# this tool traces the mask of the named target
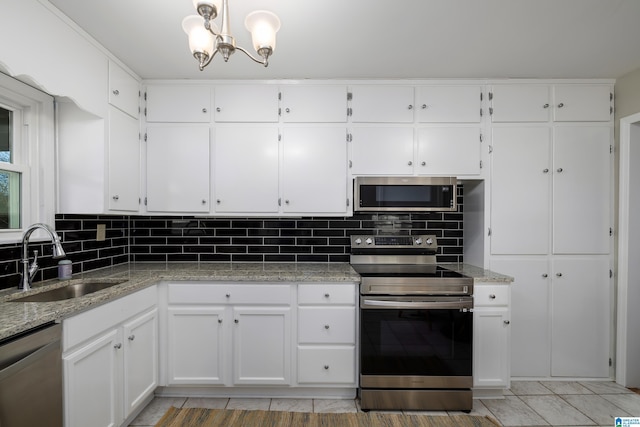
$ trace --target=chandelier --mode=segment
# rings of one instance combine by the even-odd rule
[[[233,53],[237,50],[241,51],[254,61],[267,67],[269,57],[275,49],[276,33],[280,28],[280,20],[274,13],[262,10],[252,12],[245,18],[245,26],[252,36],[253,47],[261,59],[255,57],[245,49],[236,45],[235,39],[231,34],[229,26],[229,19],[228,0],[192,0],[199,15],[191,15],[184,18],[181,24],[189,39],[189,48],[198,62],[201,71],[208,65],[216,54],[220,53],[226,62]],[[221,15],[221,25],[220,30],[212,20],[219,15]]]

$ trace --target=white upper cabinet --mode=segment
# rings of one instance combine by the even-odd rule
[[[283,86],[281,92],[281,109],[283,121],[287,123],[311,123],[315,122],[319,123],[324,122],[345,123],[347,120],[347,88],[343,85],[319,85],[315,86],[297,85],[290,85],[288,86]]]
[[[609,85],[593,85],[567,84],[554,86],[554,120],[560,122],[591,121],[602,121],[606,122],[610,120],[612,116],[612,90]]]
[[[436,85],[432,86],[421,86],[417,87],[416,98],[416,107],[419,122],[448,123],[479,123],[481,120],[481,97],[482,91],[480,85],[473,85],[445,86]]]
[[[414,145],[414,127],[356,127],[351,130],[352,174],[357,175],[404,175],[413,173]]]
[[[219,127],[215,129],[214,178],[215,194],[216,202],[214,211],[224,213],[277,213],[279,209],[278,205],[279,189],[279,154],[278,129],[274,127],[269,128],[261,127]]]
[[[283,140],[282,189],[282,210],[286,213],[313,213],[324,214],[347,213],[348,209],[347,154],[346,131],[345,127],[299,128],[284,128]]]
[[[172,126],[157,125],[148,127],[147,150],[147,211],[152,212],[209,212],[210,182],[210,174],[209,127],[205,125],[196,126],[192,125]]]
[[[413,123],[414,119],[414,88],[410,86],[370,85],[358,85],[351,88],[352,97],[351,104],[351,122],[376,123]]]
[[[219,122],[278,122],[278,98],[279,94],[277,85],[221,85],[214,88],[214,121]]]
[[[506,84],[504,85],[496,85],[491,88],[489,97],[491,102],[490,112],[493,123],[504,122],[545,122],[549,120],[551,108],[551,94],[549,85],[535,84]]]
[[[418,149],[415,169],[418,174],[439,175],[478,175],[480,171],[480,129],[476,127],[429,127],[418,129]]]
[[[109,61],[109,103],[135,118],[139,117],[139,109],[140,87],[138,80],[137,80],[112,61]]]
[[[165,122],[206,123],[210,122],[211,116],[210,110],[211,106],[211,90],[209,86],[186,85],[151,85],[146,88],[146,122]]]
[[[138,121],[115,107],[111,107],[109,113],[108,171],[108,210],[138,211],[140,196],[140,155],[139,126]]]

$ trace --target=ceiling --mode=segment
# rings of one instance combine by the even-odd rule
[[[201,73],[189,51],[187,37],[180,26],[183,16],[196,13],[190,0],[48,0],[141,77],[148,79],[385,79],[408,78],[618,78],[640,67],[640,0],[279,0],[229,0],[231,28],[238,44],[252,51],[250,37],[244,26],[244,17],[253,9],[267,9],[277,14],[283,22],[268,69],[252,62],[239,51],[226,64],[219,56]]]

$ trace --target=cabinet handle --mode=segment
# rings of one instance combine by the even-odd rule
[[[496,298],[496,295],[494,294],[490,294],[489,297],[489,299],[493,299],[492,300]]]
[[[216,108],[216,112],[219,112],[217,113],[221,112],[221,108],[219,107],[218,107]]]
[[[409,105],[408,108],[409,110],[413,109],[413,105]]]
[[[547,273],[543,273],[542,276],[543,278],[547,278],[548,276],[548,274]]]
[[[207,111],[207,108],[203,108],[202,111],[203,113],[207,113],[208,109]]]
[[[562,273],[556,273],[557,278],[558,277],[562,277]]]
[[[547,103],[543,105],[543,107],[544,109],[549,108],[549,104]]]
[[[118,201],[119,199],[119,195],[116,195],[111,198],[115,201]]]
[[[423,109],[427,109],[428,108],[426,104],[422,104],[421,108]]]
[[[330,328],[330,325],[326,324],[325,326],[324,324],[324,328],[327,330],[331,329]]]
[[[234,323],[238,324],[239,323],[239,319],[234,319]]]
[[[327,370],[329,369],[329,365],[324,365],[324,369]]]
[[[563,103],[559,103],[558,106],[558,108],[563,108],[564,106],[564,104]]]
[[[128,338],[129,341],[134,341],[135,337],[136,336],[132,334],[132,336],[131,334]]]
[[[509,325],[510,323],[510,321],[509,320],[505,320],[503,323],[506,325]]]
[[[119,90],[116,89],[111,92],[116,96],[120,95],[119,94]]]
[[[563,172],[563,168],[558,168],[557,171],[559,173]]]
[[[119,349],[123,346],[121,345],[123,344],[119,343],[114,345],[114,349],[118,350]]]
[[[408,165],[411,166],[413,164],[412,161],[408,161]]]
[[[546,167],[544,170],[543,168],[543,173],[548,173],[549,171],[548,167],[547,169]]]

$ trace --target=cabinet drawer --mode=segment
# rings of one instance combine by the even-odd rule
[[[508,305],[509,299],[509,290],[508,285],[501,286],[499,285],[476,285],[474,287],[474,306],[499,306]]]
[[[356,380],[355,365],[355,346],[347,347],[299,347],[298,352],[298,383],[302,384],[311,383],[354,384]]]
[[[275,304],[284,304],[289,305],[291,298],[291,289],[290,285],[268,285],[236,284],[218,284],[204,283],[200,284],[186,283],[168,284],[168,300],[169,304]]]
[[[318,343],[351,344],[355,343],[355,334],[356,330],[355,319],[355,307],[301,307],[298,311],[298,343]]]
[[[356,299],[356,284],[302,284],[298,286],[298,300],[299,304],[310,304],[314,305],[335,304],[342,304],[355,305]]]

